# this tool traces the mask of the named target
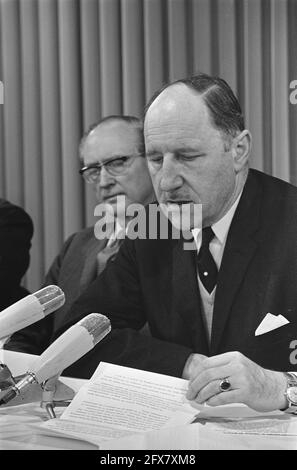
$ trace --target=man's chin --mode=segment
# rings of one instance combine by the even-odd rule
[[[160,204],[161,208],[163,212],[170,221],[173,226],[178,230],[183,231],[188,231],[195,227],[202,227],[202,204],[195,204],[192,202],[188,202],[190,203],[180,204],[172,203]]]
[[[126,199],[124,195],[115,195],[117,196],[112,196],[104,199],[101,203],[101,204],[105,206],[106,212],[108,212],[116,216],[120,215],[125,214],[126,208]]]
[[[115,204],[111,204],[115,218],[121,220],[125,220],[126,214],[126,206],[123,207],[119,205]]]

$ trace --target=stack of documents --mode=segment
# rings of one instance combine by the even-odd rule
[[[205,449],[262,448],[266,449],[277,448],[297,448],[297,418],[279,411],[268,413],[259,413],[241,404],[212,407],[200,405],[188,401],[185,397],[189,382],[182,379],[101,362],[91,379],[81,388],[69,407],[65,410],[59,419],[50,420],[38,426],[40,432],[50,435],[69,437],[86,441],[96,445],[102,449]]]

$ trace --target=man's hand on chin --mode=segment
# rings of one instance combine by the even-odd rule
[[[238,352],[230,352],[208,358],[202,356],[203,360],[195,357],[200,355],[193,354],[186,363],[184,373],[189,375],[183,378],[190,378],[189,388],[187,394],[187,398],[201,404],[205,402],[209,405],[214,406],[233,403],[242,403],[258,411],[268,411],[285,409],[287,405],[284,393],[286,389],[287,381],[284,373],[265,369],[261,367]],[[222,392],[220,385],[228,390]],[[222,384],[222,380],[226,378],[227,382]]]

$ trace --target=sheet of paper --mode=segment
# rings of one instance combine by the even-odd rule
[[[224,406],[212,407],[206,406],[195,419],[195,423],[200,423],[210,430],[214,430],[230,434],[272,435],[285,436],[297,436],[297,417],[293,415],[284,413],[280,411],[265,412],[258,412],[240,404],[233,404]]]
[[[180,425],[191,422],[197,413],[197,409],[186,406],[184,412],[182,408],[187,402],[185,396],[189,382],[182,379],[101,362],[90,380],[80,390],[69,407],[65,410],[60,419],[50,420],[42,425],[42,432],[61,433],[95,442],[99,444],[107,440],[114,439],[133,434],[157,430],[164,427]]]
[[[172,428],[164,428],[161,430],[133,436],[129,436],[103,443],[101,449],[110,450],[161,450],[163,455],[166,450],[222,450],[297,450],[297,442],[296,437],[292,436],[243,434],[236,433],[231,436],[227,433],[199,424],[191,424]]]
[[[213,420],[224,418],[229,419],[239,419],[259,417],[265,416],[267,418],[273,418],[276,416],[284,416],[284,413],[280,411],[274,411],[266,413],[256,411],[243,404],[239,403],[235,403],[215,407],[206,405],[204,407],[200,407],[199,413],[196,418],[200,421],[204,419],[208,421]]]
[[[215,421],[208,421],[206,424],[206,428],[230,434],[239,434],[262,435],[289,436],[297,436],[297,418],[287,417],[289,416],[269,417],[263,416],[259,418],[253,418],[233,420],[224,419]]]

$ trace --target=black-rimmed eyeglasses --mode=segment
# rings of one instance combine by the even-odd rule
[[[106,161],[103,163],[96,163],[88,165],[80,169],[79,172],[83,177],[87,183],[95,183],[99,180],[103,166],[110,175],[114,176],[118,176],[124,174],[125,172],[130,166],[136,157],[144,155],[141,154],[139,155],[130,155],[117,157]]]

